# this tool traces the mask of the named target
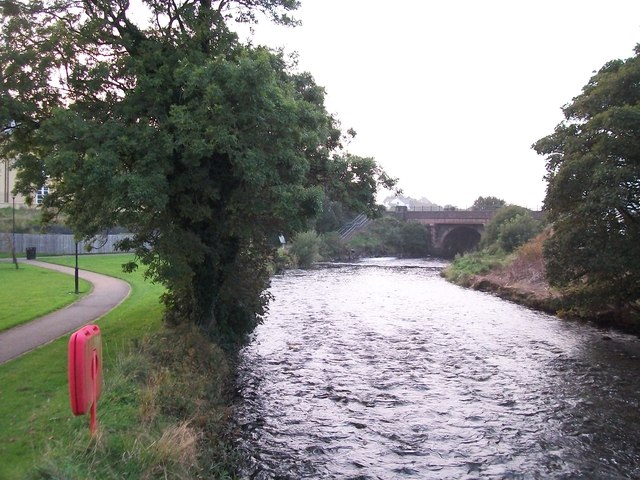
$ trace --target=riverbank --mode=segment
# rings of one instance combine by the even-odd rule
[[[562,310],[562,297],[559,292],[551,288],[545,280],[536,278],[514,278],[509,268],[500,267],[487,273],[465,276],[459,280],[452,282],[462,286],[484,292],[492,293],[505,300],[511,301],[533,309],[556,315],[561,314]],[[445,272],[443,277],[448,278]]]
[[[606,306],[597,311],[585,309],[568,293],[551,287],[546,279],[544,261],[542,254],[542,239],[538,238],[524,245],[513,254],[490,254],[486,252],[475,252],[458,258],[442,272],[442,276],[453,283],[465,287],[494,294],[503,299],[540,311],[566,319],[586,321],[602,327],[610,328],[640,336],[640,320],[637,313],[629,308],[617,308]]]

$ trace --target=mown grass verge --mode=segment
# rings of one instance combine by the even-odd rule
[[[0,332],[29,321],[61,308],[77,300],[89,292],[91,288],[90,282],[80,279],[79,284],[79,294],[75,295],[75,284],[72,276],[22,263],[17,270],[13,263],[0,262],[0,306]]]
[[[0,479],[40,478],[44,479],[201,478],[230,478],[229,466],[233,461],[218,434],[228,414],[226,403],[225,384],[231,373],[226,357],[220,349],[193,330],[168,330],[162,326],[161,287],[144,281],[142,273],[123,274],[120,266],[131,257],[121,255],[83,256],[81,268],[122,278],[132,284],[131,296],[116,309],[99,321],[103,342],[103,392],[98,407],[99,434],[91,439],[87,417],[73,417],[69,408],[67,377],[67,336],[24,356],[0,366]],[[56,263],[69,264],[74,258],[55,257]]]

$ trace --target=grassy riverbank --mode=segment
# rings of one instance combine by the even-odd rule
[[[453,283],[478,290],[494,293],[504,299],[516,302],[522,305],[549,313],[557,314],[562,312],[563,305],[560,293],[549,286],[544,273],[544,263],[542,257],[542,239],[537,239],[524,245],[513,253],[496,252],[490,253],[486,251],[474,252],[455,259],[443,272],[443,276]]]
[[[83,257],[83,268],[122,278],[132,284],[131,296],[115,310],[100,320],[104,357],[104,384],[98,408],[99,433],[93,440],[88,433],[88,417],[72,417],[69,405],[66,366],[68,336],[56,341],[0,367],[0,478],[101,479],[144,478],[229,478],[232,460],[218,434],[228,414],[226,388],[231,373],[226,354],[192,330],[168,330],[162,326],[162,307],[158,299],[163,289],[144,280],[141,272],[123,274],[120,267],[129,257],[121,255]],[[74,259],[61,257],[55,263],[69,264]]]
[[[441,274],[450,281],[459,285],[496,294],[502,298],[528,307],[562,317],[589,321],[601,326],[612,327],[629,333],[640,334],[640,320],[635,312],[625,308],[606,307],[597,311],[586,308],[580,303],[580,292],[572,291],[561,291],[550,286],[545,275],[545,265],[543,253],[544,234],[541,234],[510,254],[498,251],[485,250],[468,254],[457,258]]]
[[[509,254],[499,249],[493,249],[470,253],[455,259],[452,263],[443,273],[446,278],[452,282],[479,290],[491,291],[498,294],[502,297],[535,308],[555,313],[561,307],[558,301],[561,293],[551,288],[546,279],[543,252],[544,235],[539,235]]]

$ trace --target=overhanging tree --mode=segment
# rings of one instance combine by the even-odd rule
[[[373,161],[342,153],[338,124],[324,109],[324,90],[315,84],[310,75],[293,73],[282,57],[265,49],[242,46],[227,25],[233,20],[250,21],[262,13],[279,23],[292,23],[289,14],[299,3],[292,0],[185,0],[173,2],[145,0],[151,18],[147,24],[137,23],[127,0],[53,1],[2,2],[0,61],[3,70],[0,79],[2,115],[16,120],[19,128],[2,147],[5,154],[14,156],[19,173],[18,189],[28,196],[46,182],[52,187],[43,207],[50,216],[63,212],[78,237],[89,238],[115,225],[127,226],[135,235],[121,247],[134,249],[151,278],[166,285],[167,316],[174,321],[191,321],[208,328],[239,334],[251,328],[266,306],[267,262],[278,234],[305,230],[310,219],[321,210],[323,199],[338,195],[358,208],[374,211],[377,186],[394,184]]]
[[[600,69],[572,102],[563,108],[565,121],[558,125],[553,133],[534,144],[534,150],[547,157],[547,191],[545,203],[548,218],[553,226],[553,234],[546,244],[545,252],[548,276],[552,283],[566,287],[578,293],[590,308],[608,306],[633,306],[640,296],[640,45],[633,58],[611,61]]]

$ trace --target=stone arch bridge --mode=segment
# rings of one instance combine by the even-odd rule
[[[405,221],[421,223],[429,226],[433,250],[436,255],[452,256],[456,254],[473,249],[478,245],[485,226],[492,218],[497,210],[410,210],[400,207],[394,212],[397,217]],[[542,211],[531,211],[532,216],[537,219],[542,219]]]

